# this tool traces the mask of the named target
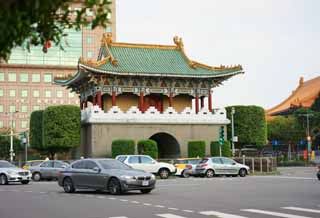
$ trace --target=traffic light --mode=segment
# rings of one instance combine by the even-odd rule
[[[219,131],[219,143],[220,145],[224,144],[224,126],[220,126]]]

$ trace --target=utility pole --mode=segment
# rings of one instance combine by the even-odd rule
[[[308,111],[306,114],[302,114],[299,116],[305,116],[307,120],[307,127],[306,131],[307,139],[307,144],[308,158],[309,162],[311,159],[311,143],[310,128],[310,124],[309,117],[313,116],[313,114],[310,114]]]
[[[232,153],[233,157],[235,156],[235,152],[234,137],[234,119],[235,109],[236,108],[232,107],[231,114],[231,121],[232,127],[231,125],[232,129],[232,141],[231,139],[232,145]]]

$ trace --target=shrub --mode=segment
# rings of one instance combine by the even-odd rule
[[[213,141],[210,143],[211,155],[212,156],[220,156],[220,151],[219,146],[220,148],[219,142],[215,141]]]
[[[134,140],[128,139],[117,139],[112,141],[112,156],[113,158],[117,156],[118,155],[130,155],[134,154],[135,150],[135,144]]]
[[[188,144],[188,156],[191,157],[204,157],[205,155],[205,141],[189,141]]]
[[[43,149],[43,115],[44,111],[42,110],[38,110],[40,111],[34,111],[31,113],[30,120],[30,146],[38,151],[44,150]]]
[[[155,159],[159,158],[158,157],[158,151],[157,142],[153,140],[149,139],[147,140],[142,140],[138,141],[137,146],[138,152],[139,154],[148,155]]]
[[[224,141],[224,144],[222,146],[222,156],[226,157],[230,157],[232,156],[231,147],[231,143],[228,141]]]

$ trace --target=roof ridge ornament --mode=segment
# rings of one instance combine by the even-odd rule
[[[304,77],[302,75],[299,80],[299,86],[303,85],[304,81]]]

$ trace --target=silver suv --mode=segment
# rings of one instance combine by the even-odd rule
[[[229,158],[223,157],[208,157],[210,158],[205,158],[201,160],[201,162],[196,166],[195,173],[194,171],[195,176],[205,176],[209,178],[210,178],[216,175],[228,175],[244,177],[249,174],[250,168],[246,165],[240,164],[233,160]]]

